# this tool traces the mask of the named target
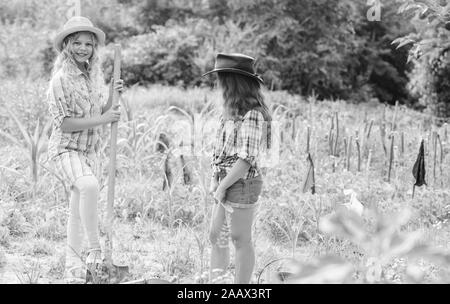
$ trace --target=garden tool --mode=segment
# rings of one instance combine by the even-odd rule
[[[88,269],[87,274],[87,282],[91,282],[98,283],[103,282],[114,283],[118,283],[126,277],[129,273],[129,267],[124,265],[117,265],[113,263],[112,256],[113,245],[112,241],[113,235],[112,228],[114,217],[113,207],[114,205],[115,185],[116,165],[117,144],[118,126],[118,122],[113,122],[111,125],[111,139],[108,189],[107,204],[106,227],[105,226],[106,233],[105,256],[103,263],[99,265],[94,266],[95,269]],[[114,81],[121,78],[121,46],[117,43],[115,46],[114,73]],[[119,92],[114,89],[113,91],[112,106],[114,108],[118,106],[119,102]]]

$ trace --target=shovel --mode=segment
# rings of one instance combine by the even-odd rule
[[[113,263],[112,256],[113,244],[112,240],[113,236],[112,228],[114,217],[113,207],[114,205],[115,185],[116,165],[117,144],[118,122],[113,122],[111,125],[111,146],[109,171],[106,224],[105,231],[106,229],[105,257],[103,263],[96,269],[88,269],[86,279],[87,282],[100,283],[98,282],[118,283],[122,281],[125,277],[129,275],[129,267],[124,265],[117,265]],[[115,47],[114,70],[114,80],[120,79],[121,75],[121,48],[120,44],[116,44]],[[119,93],[117,90],[113,90],[112,107],[115,108],[119,103]]]

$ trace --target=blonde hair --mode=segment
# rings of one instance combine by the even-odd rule
[[[91,57],[88,62],[87,72],[94,92],[99,92],[104,84],[104,77],[103,73],[101,69],[101,62],[98,53],[98,40],[95,34],[90,32],[76,32],[66,37],[63,42],[62,46],[62,50],[57,57],[54,64],[52,72],[52,79],[58,72],[62,72],[65,75],[69,76],[73,74],[77,71],[78,67],[74,58],[73,48],[73,44],[77,38],[78,39],[81,34],[86,33],[90,35],[92,39],[93,43],[93,52]]]

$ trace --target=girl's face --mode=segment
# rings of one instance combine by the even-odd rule
[[[72,44],[72,50],[74,58],[78,63],[84,63],[88,61],[92,57],[94,50],[94,43],[92,39],[92,35],[88,33],[80,33],[75,39]]]

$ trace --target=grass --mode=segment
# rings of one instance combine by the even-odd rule
[[[341,101],[316,102],[314,98],[306,99],[283,92],[267,92],[266,96],[274,111],[274,117],[280,128],[280,163],[276,168],[268,168],[254,229],[257,259],[253,282],[271,282],[278,282],[276,272],[288,269],[287,259],[295,257],[297,269],[306,269],[318,276],[312,277],[298,271],[296,282],[310,282],[314,279],[323,282],[381,282],[404,283],[415,281],[422,283],[449,282],[446,254],[416,247],[424,244],[448,253],[450,189],[444,186],[450,183],[448,126],[436,127],[428,117],[400,106],[396,108],[373,104],[354,105]],[[179,283],[206,283],[210,250],[207,231],[212,202],[207,194],[210,172],[209,163],[215,113],[207,104],[219,103],[219,93],[203,88],[187,90],[158,86],[149,88],[133,87],[123,95],[127,112],[119,130],[118,169],[115,208],[114,261],[119,264],[129,264],[133,280],[158,278]],[[0,254],[17,255],[34,262],[20,274],[22,283],[60,282],[63,270],[68,188],[49,170],[40,170],[35,189],[29,175],[29,163],[24,148],[2,137],[0,150]],[[361,243],[350,235],[330,233],[320,225],[327,219],[337,231],[348,224],[344,219],[329,218],[340,206],[350,201],[343,190],[354,190],[366,209],[356,232],[373,240],[378,239],[393,243],[407,240],[417,231],[422,232],[407,249],[385,260],[376,259],[377,252],[388,252],[375,242]],[[46,113],[41,110],[43,83],[36,83],[23,93],[14,82],[4,82],[1,88],[6,96],[15,96],[15,103],[6,98],[0,99],[1,107],[10,107],[26,130],[35,130],[36,120],[45,121]],[[412,199],[412,169],[422,137],[426,140],[427,187],[416,189],[416,197]],[[386,216],[406,209],[411,210],[411,218],[394,229],[398,234],[379,235],[380,221]],[[316,170],[316,195],[302,194],[301,189],[307,171],[306,148],[307,138]],[[176,122],[186,120],[187,129],[193,127],[204,131],[199,139],[193,138],[197,154],[191,156],[191,139],[178,135],[186,129]],[[108,146],[106,141],[102,150],[103,170],[100,212],[105,215],[106,195],[106,170]],[[386,138],[392,128],[395,134],[394,147],[397,157],[393,159],[389,182],[390,153],[385,153],[381,139]],[[436,179],[432,176],[434,161],[433,130],[442,138],[443,159],[437,158]],[[4,132],[19,138],[17,123],[3,115],[1,121],[5,127]],[[162,131],[168,136],[171,153],[155,151]],[[167,167],[172,170],[173,180],[169,188],[163,190]],[[215,283],[230,283],[234,269],[232,262],[228,273]],[[360,135],[360,173],[358,169],[356,133]],[[191,182],[185,185],[183,166],[191,174]],[[43,156],[39,165],[51,168]],[[330,269],[336,276],[328,277],[323,269]],[[404,153],[400,155],[401,149],[401,132],[404,139]],[[422,259],[414,260],[411,253],[420,253]],[[347,155],[351,136],[353,152]],[[11,271],[12,266],[7,263],[3,268]],[[366,167],[371,150],[370,167]],[[183,154],[184,164],[178,157]]]

